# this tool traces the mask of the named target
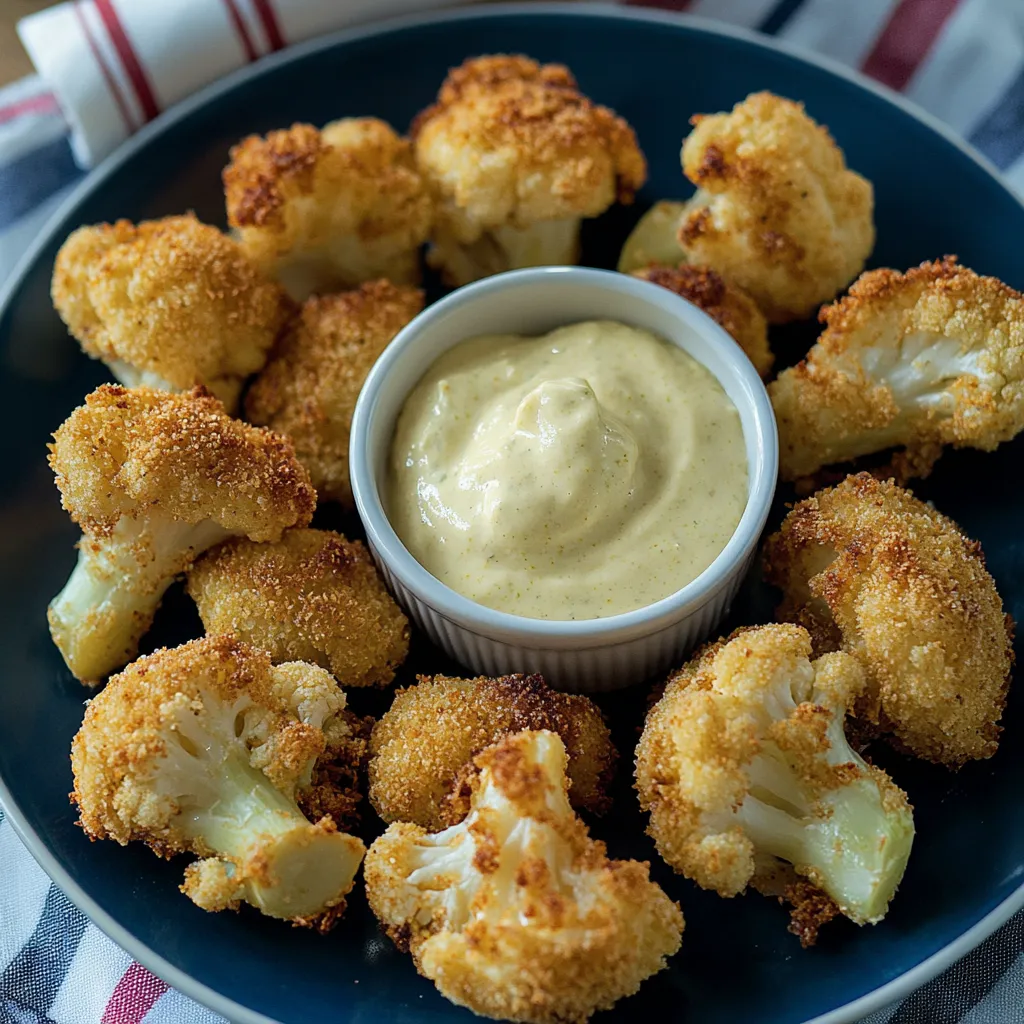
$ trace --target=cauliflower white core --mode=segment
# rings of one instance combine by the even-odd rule
[[[442,270],[447,280],[454,285],[461,285],[508,270],[551,265],[574,265],[579,259],[579,240],[582,218],[572,217],[537,222],[525,227],[505,225],[481,233],[469,243],[460,241],[453,232],[437,228],[427,260],[434,267]]]
[[[83,536],[75,569],[49,608],[48,616],[53,637],[75,675],[85,682],[98,682],[115,666],[122,665],[135,654],[140,638],[145,634],[169,585],[200,554],[232,534],[212,520],[192,524],[153,513],[146,519],[121,518],[108,536]]]
[[[620,273],[631,273],[654,265],[675,267],[686,261],[687,257],[678,239],[680,225],[688,205],[685,201],[658,201],[643,216],[628,237],[621,251],[617,268]]]
[[[241,898],[270,916],[288,919],[310,917],[341,901],[350,890],[363,854],[363,844],[354,837],[306,820],[293,799],[275,787],[262,772],[252,766],[245,740],[252,727],[246,712],[257,711],[246,696],[229,706],[214,700],[200,704],[179,693],[160,709],[167,724],[165,755],[153,763],[150,794],[158,803],[161,818],[173,807],[173,825],[201,851],[212,853],[220,863],[202,862],[188,871],[184,891],[207,909],[219,909]],[[202,882],[211,889],[215,872],[221,882],[215,897],[204,896]],[[307,779],[315,759],[311,759],[299,777]],[[252,754],[258,758],[258,744]]]
[[[914,835],[912,812],[905,796],[883,772],[866,764],[848,744],[843,729],[846,711],[867,686],[864,671],[851,655],[835,652],[810,663],[810,636],[800,626],[774,625],[740,632],[731,641],[718,643],[670,680],[664,696],[651,712],[637,754],[637,779],[642,803],[652,814],[650,831],[667,861],[683,873],[726,897],[740,894],[752,880],[770,877],[781,859],[831,897],[842,913],[860,925],[882,919],[906,867]]]
[[[664,958],[678,949],[683,921],[678,909],[648,877],[646,864],[608,861],[602,844],[590,840],[566,799],[566,751],[557,733],[529,730],[507,738],[480,754],[470,813],[463,822],[434,835],[410,824],[395,824],[371,847],[366,864],[367,894],[372,908],[398,942],[408,942],[418,967],[446,997],[485,1016],[529,1022],[580,1022],[635,990],[643,979],[664,967]]]

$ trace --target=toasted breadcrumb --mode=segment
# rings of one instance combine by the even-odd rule
[[[751,295],[772,324],[805,317],[821,302],[829,300],[861,271],[874,243],[873,190],[869,181],[846,168],[844,155],[826,129],[807,116],[802,104],[762,91],[737,104],[731,112],[692,117],[693,130],[683,143],[682,160],[684,173],[698,188],[680,227],[679,239],[690,261],[712,267]]]
[[[847,745],[843,728],[846,713],[866,686],[864,670],[854,657],[837,651],[811,661],[811,636],[797,625],[774,624],[740,630],[705,647],[669,679],[661,698],[648,714],[636,755],[636,783],[642,808],[650,813],[649,829],[661,856],[678,872],[725,897],[734,897],[751,885],[774,894],[783,861],[816,890],[826,890],[843,913],[858,924],[876,923],[884,917],[910,853],[915,828],[906,796],[881,769],[867,764]],[[825,919],[822,901],[804,908],[803,935],[809,939],[814,919]]]
[[[780,428],[780,471],[784,479],[796,480],[818,472],[824,466],[897,447],[902,449],[892,466],[900,480],[926,476],[945,445],[991,450],[1024,429],[1024,296],[993,277],[980,277],[950,256],[901,273],[885,268],[864,273],[841,299],[818,314],[826,328],[804,361],[780,374],[769,390]]]
[[[340,833],[330,816],[307,822],[296,803],[313,787],[309,779],[323,757],[336,765],[351,727],[345,717],[345,695],[323,669],[298,662],[273,668],[267,655],[229,637],[212,636],[141,658],[119,674],[89,703],[82,726],[72,743],[73,801],[78,806],[81,825],[90,838],[143,842],[162,858],[189,851],[202,859],[186,867],[184,892],[206,911],[236,909],[243,899],[269,915],[325,930],[339,918],[364,848],[358,839]],[[312,801],[344,808],[353,800],[342,791],[330,799],[321,791]]]
[[[586,697],[552,691],[540,676],[515,675],[496,678],[419,677],[417,685],[398,690],[391,707],[375,726],[371,740],[370,801],[386,822],[406,821],[436,830],[462,820],[468,810],[473,757],[490,744],[511,733],[526,729],[548,729],[559,733],[569,753],[570,799],[575,807],[602,814],[610,804],[607,790],[617,756],[599,709]]]
[[[436,221],[429,258],[454,285],[514,267],[577,262],[579,218],[597,216],[616,201],[629,203],[646,178],[646,164],[630,125],[607,108],[595,104],[579,92],[574,76],[563,65],[542,65],[524,56],[495,55],[475,58],[452,70],[440,89],[437,102],[417,116],[412,129],[417,163],[434,196]]]
[[[609,860],[604,844],[592,839],[567,802],[566,752],[558,735],[549,731],[527,731],[506,737],[477,756],[470,812],[465,821],[435,835],[407,822],[393,824],[371,847],[364,867],[369,904],[397,946],[410,949],[418,970],[448,999],[483,1016],[532,1024],[584,1024],[593,1013],[636,991],[644,980],[665,967],[667,957],[679,950],[684,922],[679,908],[649,877],[648,863]]]
[[[980,544],[966,537],[955,523],[898,486],[861,473],[796,505],[765,547],[765,577],[785,592],[777,615],[808,627],[819,651],[840,649],[856,656],[868,672],[868,691],[857,707],[858,715],[894,734],[905,748],[922,758],[956,767],[972,759],[989,757],[996,752],[1013,657],[1011,628],[995,585],[985,566]]]
[[[309,523],[317,497],[288,440],[268,430],[250,426],[227,416],[221,402],[199,388],[178,395],[145,388],[127,389],[117,385],[102,385],[89,395],[55,433],[49,458],[65,508],[87,535],[108,536],[122,516],[139,517],[158,511],[164,516],[190,524],[213,518],[228,531],[243,533],[255,541],[278,540],[287,527]]]
[[[761,377],[766,378],[770,372],[774,359],[768,343],[766,320],[751,297],[710,268],[681,264],[677,267],[653,265],[634,271],[633,275],[664,287],[697,305],[733,337],[751,361]]]
[[[246,414],[252,422],[268,426],[290,437],[300,460],[308,470],[321,500],[335,501],[347,507],[352,506],[348,451],[351,420],[358,394],[372,366],[392,338],[423,308],[422,291],[374,280],[350,292],[311,298],[303,305],[301,315],[283,335],[265,370],[252,385],[246,397]]]
[[[186,390],[201,384],[233,409],[245,378],[260,369],[290,308],[282,292],[247,261],[234,241],[189,214],[133,224],[126,220],[80,228],[69,236],[57,255],[52,282],[52,296],[55,307],[88,356],[103,360],[121,382],[129,386],[144,384],[169,390]]]
[[[328,668],[342,686],[383,686],[390,683],[409,650],[409,623],[384,586],[366,547],[331,531],[298,529],[287,531],[276,544],[256,544],[243,539],[231,540],[209,551],[189,571],[188,591],[195,601],[208,634],[228,634],[267,651],[274,662],[298,660]]]
[[[381,276],[398,283],[415,283],[419,280],[418,249],[428,236],[432,215],[430,199],[414,163],[409,142],[379,118],[344,118],[319,129],[307,124],[295,124],[289,129],[270,132],[266,137],[249,136],[231,150],[231,161],[223,174],[229,224],[238,232],[244,252],[267,273],[276,276],[298,302],[315,293],[350,287]]]

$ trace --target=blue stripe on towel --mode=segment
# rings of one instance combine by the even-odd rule
[[[1024,153],[1024,70],[1023,68],[1011,85],[996,102],[987,115],[971,134],[968,141],[984,154],[1001,169],[1006,169]]]
[[[37,207],[50,196],[73,181],[84,173],[75,165],[68,138],[61,137],[25,154],[8,164],[0,167],[0,231]]]
[[[803,4],[804,0],[780,0],[757,27],[758,31],[771,35],[777,34],[787,23]]]
[[[42,911],[31,936],[0,976],[0,993],[16,993],[21,1006],[43,1015],[48,1012],[71,964],[87,924],[86,918],[55,885],[50,885]]]

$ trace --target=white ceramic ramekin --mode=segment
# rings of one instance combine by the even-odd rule
[[[503,273],[459,289],[421,313],[390,344],[371,371],[356,405],[351,431],[350,468],[355,500],[371,549],[390,588],[416,624],[441,648],[476,674],[497,675],[516,672],[541,673],[553,686],[576,691],[605,691],[644,680],[678,663],[695,644],[706,638],[725,615],[753,559],[771,503],[776,482],[778,451],[776,425],[768,396],[755,370],[731,337],[697,307],[657,285],[618,273],[575,267],[548,267]],[[407,395],[440,354],[464,340],[487,333],[541,334],[564,324],[606,318],[645,328],[682,348],[713,372],[739,411],[748,456],[749,498],[739,525],[725,549],[698,578],[674,594],[641,609],[600,619],[565,621],[533,619],[489,609],[443,585],[414,559],[389,524],[380,496],[395,422]]]

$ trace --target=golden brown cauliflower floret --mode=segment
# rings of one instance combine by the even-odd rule
[[[132,658],[168,587],[205,549],[236,534],[258,541],[277,541],[288,527],[309,523],[315,504],[315,494],[287,439],[228,417],[221,403],[200,388],[181,394],[106,384],[95,390],[55,433],[49,459],[66,510],[83,531],[77,567],[49,610],[51,633],[73,674],[83,682],[94,683]]]
[[[980,277],[949,257],[900,273],[886,268],[865,273],[854,284],[847,295],[818,314],[827,327],[804,361],[782,373],[769,389],[779,426],[781,475],[792,481],[814,473],[822,467],[897,447],[904,449],[893,462],[900,480],[926,476],[945,445],[991,450],[1024,429],[1024,296],[992,277]]]
[[[497,678],[419,677],[417,685],[398,690],[391,707],[375,726],[371,740],[370,800],[378,814],[387,822],[409,821],[430,829],[439,829],[462,820],[468,811],[473,756],[504,736],[525,729],[548,729],[559,734],[568,751],[572,803],[575,808],[602,814],[610,804],[606,790],[612,776],[617,755],[599,709],[585,696],[564,694],[549,688],[541,676],[514,675]]]
[[[439,92],[437,102],[417,116],[412,131],[417,163],[434,195],[436,220],[428,259],[456,286],[506,269],[577,262],[580,218],[598,216],[616,201],[629,203],[646,178],[646,164],[630,125],[607,108],[595,104],[581,94],[571,73],[563,65],[541,65],[527,57],[499,55],[475,58],[450,71]]]
[[[195,601],[207,633],[229,634],[268,652],[274,662],[297,660],[311,662],[330,670],[342,686],[387,686],[409,651],[409,623],[386,589],[365,546],[332,531],[299,528],[287,531],[278,543],[262,544],[236,538],[213,549],[196,562],[188,576],[188,591]]]
[[[874,245],[873,189],[869,181],[846,168],[844,156],[828,132],[805,114],[803,105],[766,92],[752,94],[727,113],[693,116],[694,129],[683,143],[682,160],[684,173],[698,188],[679,229],[679,239],[690,261],[714,268],[750,294],[772,324],[807,317],[820,302],[828,301],[860,272]]]
[[[556,732],[525,731],[506,738],[478,755],[467,820],[434,835],[411,823],[394,824],[370,847],[364,867],[369,904],[397,945],[410,950],[419,972],[431,979],[446,998],[483,1016],[538,1024],[578,1024],[637,990],[644,980],[665,967],[665,959],[680,949],[683,920],[680,910],[648,876],[647,863],[608,860],[604,844],[591,839],[567,801],[566,751]]]
[[[769,374],[774,360],[768,341],[766,321],[754,301],[741,289],[725,280],[717,273],[709,268],[680,264],[677,268],[653,265],[633,272],[635,276],[666,288],[699,307],[731,335],[751,361],[762,379]]]
[[[319,129],[307,124],[295,124],[289,129],[270,132],[266,137],[249,136],[231,150],[231,162],[223,173],[229,224],[238,232],[243,250],[256,265],[277,278],[298,302],[315,293],[356,286],[363,281],[383,277],[398,283],[414,283],[419,280],[418,249],[427,239],[432,217],[430,197],[415,166],[409,142],[380,119],[344,118]]]
[[[329,816],[310,824],[295,801],[311,781],[315,765],[343,729],[344,694],[327,672],[315,666],[298,663],[273,668],[267,655],[227,637],[209,637],[139,659],[111,680],[90,703],[72,746],[73,800],[79,807],[81,825],[90,838],[145,842],[161,857],[187,851],[203,858],[187,867],[183,891],[205,910],[235,909],[244,900],[265,914],[324,929],[337,921],[365,849],[358,839],[340,832]]]
[[[125,220],[81,228],[70,235],[57,255],[52,282],[53,305],[88,355],[103,360],[118,380],[129,387],[144,385],[171,391],[184,391],[201,384],[233,409],[245,378],[262,368],[268,352],[290,309],[283,292],[247,261],[234,241],[189,214],[133,224]]]
[[[1013,657],[1011,627],[978,543],[963,535],[956,524],[890,481],[882,483],[867,474],[859,474],[796,505],[765,547],[765,577],[786,594],[777,612],[781,618],[801,623],[811,631],[818,651],[841,649],[857,657],[867,670],[868,688],[857,706],[857,715],[891,733],[917,756],[956,767],[969,760],[989,757],[996,751]]]
[[[395,286],[386,281],[374,281],[350,292],[311,298],[303,306],[301,314],[282,337],[269,362],[246,395],[246,416],[253,422],[286,434],[295,444],[297,456],[309,472],[320,499],[336,501],[347,507],[353,506],[348,453],[351,421],[356,401],[370,369],[395,335],[423,308],[423,293],[417,289]]]
[[[843,728],[847,710],[865,688],[864,671],[853,656],[832,652],[811,663],[811,637],[801,627],[777,624],[738,631],[732,638],[709,645],[668,680],[664,694],[648,715],[636,756],[636,781],[642,807],[651,814],[649,831],[664,859],[679,872],[726,897],[737,895],[760,876],[772,875],[781,859],[825,893],[856,923],[877,923],[884,915],[906,866],[915,829],[906,796],[881,770],[866,764],[848,745]]]

